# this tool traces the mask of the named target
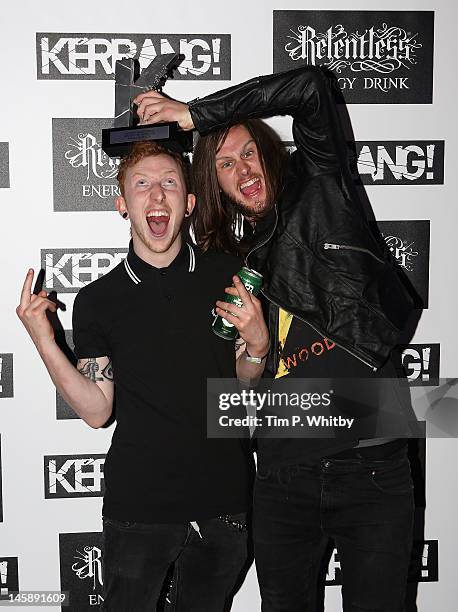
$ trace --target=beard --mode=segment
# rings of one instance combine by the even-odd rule
[[[268,201],[260,202],[254,202],[254,205],[248,205],[241,201],[233,199],[230,195],[223,191],[227,203],[231,206],[235,213],[240,213],[249,223],[255,223],[265,217],[273,207],[273,204]]]

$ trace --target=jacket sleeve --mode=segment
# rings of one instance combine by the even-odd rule
[[[328,83],[320,68],[309,66],[277,74],[262,76],[188,103],[194,125],[200,134],[204,135],[215,129],[223,128],[251,118],[266,118],[281,115],[290,115],[293,119],[293,137],[296,146],[311,175],[335,170],[340,166],[346,151],[337,118]]]

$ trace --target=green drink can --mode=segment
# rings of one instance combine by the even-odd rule
[[[246,289],[255,296],[259,293],[262,285],[262,275],[257,272],[246,267],[243,267],[237,274],[243,283]],[[229,340],[233,340],[238,336],[238,332],[235,326],[221,316],[217,315],[212,325],[213,332],[220,337]],[[240,308],[243,306],[242,300],[237,296],[235,296],[225,293],[223,301],[233,304]]]

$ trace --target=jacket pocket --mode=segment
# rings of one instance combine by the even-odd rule
[[[128,521],[122,521],[103,516],[103,524],[118,530],[129,530],[135,527],[137,524],[136,522]]]
[[[338,244],[326,242],[323,246],[323,250],[347,250],[361,252],[369,255],[381,264],[387,263],[382,259],[377,256],[372,252],[368,249],[361,247],[357,247],[355,246]]]

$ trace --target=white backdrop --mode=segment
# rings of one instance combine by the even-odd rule
[[[169,82],[166,92],[185,101],[272,70],[272,11],[280,9],[362,11],[382,9],[376,0],[328,1],[266,0],[258,3],[234,0],[228,4],[179,0],[164,3],[111,1],[67,3],[48,0],[38,3],[29,0],[4,5],[0,29],[2,95],[0,101],[0,141],[9,143],[10,187],[1,188],[0,231],[2,281],[0,354],[14,354],[14,396],[0,398],[0,424],[3,518],[0,524],[0,559],[17,558],[20,590],[60,590],[59,533],[98,532],[101,528],[101,497],[45,499],[44,456],[105,454],[114,428],[94,431],[77,419],[56,419],[55,392],[46,371],[15,314],[23,278],[29,266],[39,270],[41,249],[125,248],[128,242],[127,224],[113,211],[60,212],[53,209],[53,163],[52,118],[105,118],[113,115],[114,86],[112,80],[37,80],[35,37],[37,32],[176,33],[218,33],[231,35],[231,81],[185,80]],[[455,324],[456,282],[456,242],[453,229],[458,221],[457,203],[458,151],[456,111],[458,92],[454,54],[458,9],[454,0],[384,0],[383,11],[435,11],[434,71],[433,104],[352,104],[348,106],[356,141],[445,140],[445,179],[443,185],[366,186],[366,190],[378,220],[430,220],[431,233],[429,307],[422,315],[413,343],[440,343],[442,378],[456,375],[458,334]],[[455,439],[428,440],[425,540],[438,540],[439,581],[419,583],[418,612],[453,612],[456,608],[456,544],[458,529],[455,518],[458,499],[455,468],[458,458],[458,446]],[[259,595],[253,570],[234,602],[234,612],[259,610]],[[327,611],[340,611],[340,587],[327,587]],[[68,309],[60,318],[65,329],[70,329],[74,292],[60,295]],[[289,119],[280,118],[270,121],[285,141],[291,139]],[[6,566],[0,588],[7,588]]]

